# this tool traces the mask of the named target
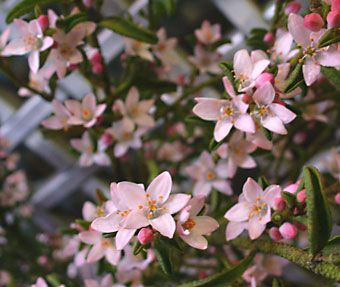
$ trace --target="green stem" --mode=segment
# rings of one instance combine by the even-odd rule
[[[332,280],[340,280],[340,267],[318,259],[319,260],[313,259],[313,255],[308,252],[298,248],[281,243],[275,242],[271,240],[263,239],[252,241],[248,238],[239,238],[232,241],[231,240],[231,244],[237,247],[244,249],[250,249],[254,248],[263,253],[268,254],[273,254],[284,258],[316,274],[321,275]]]
[[[276,26],[280,19],[280,14],[282,10],[285,0],[277,0],[275,6],[275,10],[274,15],[271,22],[270,29],[271,32],[274,33],[276,32]]]

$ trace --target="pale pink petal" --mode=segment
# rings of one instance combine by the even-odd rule
[[[268,56],[264,51],[260,50],[253,50],[255,51],[251,51],[251,55],[250,56],[253,63],[260,62],[258,61],[264,60],[268,60]],[[254,68],[255,70],[255,67]]]
[[[96,244],[101,241],[102,237],[101,238],[101,233],[94,231],[84,231],[79,233],[79,237],[81,241],[87,244]]]
[[[93,221],[96,217],[96,207],[92,202],[86,201],[83,206],[82,211],[82,215],[84,219],[85,220],[89,221]]]
[[[10,27],[11,26],[7,27],[5,31],[4,30],[0,37],[0,49],[3,49],[5,46],[9,38],[10,32]]]
[[[21,39],[14,39],[7,45],[1,54],[3,56],[19,55],[23,55],[31,51],[31,46],[30,46],[22,41]]]
[[[164,236],[171,238],[173,237],[176,227],[175,221],[171,215],[167,213],[164,214],[154,219],[152,219],[151,218],[150,223],[152,226],[154,228]]]
[[[128,110],[132,110],[138,103],[139,99],[139,93],[136,87],[131,87],[128,93],[126,100],[126,106]]]
[[[42,46],[40,46],[42,47],[38,50],[43,51],[49,48],[53,45],[54,41],[52,37],[44,37]]]
[[[141,206],[145,207],[147,200],[146,201],[145,191],[139,185],[131,182],[121,182],[119,183],[118,184],[118,189],[120,190],[122,199],[129,208],[133,209],[137,209]]]
[[[293,37],[296,43],[300,44],[304,47],[306,48],[311,45],[310,36],[311,32],[304,26],[304,20],[302,16],[295,14],[291,13],[288,18],[288,29],[291,34]]]
[[[114,212],[104,217],[100,217],[95,219],[92,223],[91,226],[94,230],[104,233],[114,232],[118,230],[119,226],[120,225],[118,225],[121,220],[121,217],[119,213],[118,215]]]
[[[116,145],[114,147],[114,153],[115,157],[120,157],[124,155],[127,151],[129,147],[127,143],[116,143]]]
[[[249,221],[248,229],[249,235],[251,240],[257,239],[262,234],[266,227],[266,225],[265,224],[261,224],[257,218],[256,217],[252,217]]]
[[[199,159],[199,164],[206,168],[207,169],[213,169],[215,165],[212,157],[209,152],[205,151],[203,151]]]
[[[219,178],[225,179],[229,177],[230,176],[229,173],[229,169],[228,164],[224,161],[220,160],[217,165],[215,169],[215,171]]]
[[[235,92],[233,87],[230,81],[229,81],[228,77],[223,77],[223,81],[224,87],[226,91],[229,95],[229,96],[233,97],[235,96]]]
[[[303,65],[303,75],[307,86],[311,86],[317,79],[320,74],[320,66],[319,64],[315,64],[311,61],[309,62],[305,62],[307,63]]]
[[[236,74],[238,75],[242,74],[250,78],[253,68],[253,64],[249,55],[248,51],[244,49],[237,51],[234,56],[234,69]]]
[[[100,287],[96,281],[92,279],[86,279],[84,280],[85,284],[85,287]]]
[[[252,72],[252,79],[256,79],[267,67],[270,63],[271,62],[267,59],[265,60],[260,60],[254,64],[254,68]]]
[[[14,19],[14,21],[13,21],[16,26],[17,29],[21,37],[27,37],[29,34],[29,23],[27,23],[27,22],[20,19]]]
[[[89,94],[85,96],[82,102],[82,109],[84,110],[86,109],[92,112],[93,113],[95,111],[96,107],[96,99],[94,95],[93,94]]]
[[[119,263],[120,257],[120,251],[117,251],[115,247],[114,246],[109,246],[105,252],[105,257],[109,263],[115,266]]]
[[[106,108],[106,104],[101,104],[96,107],[94,116],[97,117],[101,115],[105,110]]]
[[[150,195],[150,198],[156,200],[157,203],[161,204],[167,201],[168,198],[171,191],[172,185],[172,181],[171,176],[169,172],[165,171],[152,180],[152,181],[148,187],[146,192]]]
[[[81,105],[78,101],[74,100],[66,100],[65,103],[66,108],[73,114],[77,117],[80,118],[82,116],[82,112]]]
[[[146,114],[143,114],[139,115],[139,116],[135,118],[135,122],[140,125],[143,126],[150,127],[152,127],[156,124],[155,123],[154,119],[150,116]]]
[[[189,211],[190,216],[196,216],[202,209],[204,205],[206,197],[201,195],[202,196],[197,196],[193,198],[189,201],[188,206],[190,206],[191,207]]]
[[[259,185],[255,180],[249,177],[243,187],[243,193],[245,197],[248,202],[256,202],[258,197],[260,198],[263,191],[261,187]]]
[[[193,195],[196,196],[208,196],[210,194],[212,186],[210,182],[198,181],[195,185],[193,189]]]
[[[213,121],[217,120],[220,114],[221,104],[220,100],[214,99],[204,98],[200,98],[198,104],[197,103],[193,109],[193,112],[199,117],[205,120],[213,120]]]
[[[107,274],[101,281],[101,286],[99,287],[112,287],[113,283],[113,279],[112,274]]]
[[[282,122],[286,124],[291,122],[292,121],[296,118],[296,115],[291,111],[282,105],[273,103],[269,105],[269,110],[273,113],[278,117],[279,117]]]
[[[340,54],[338,50],[332,49],[327,50],[329,51],[319,53],[317,58],[317,62],[321,65],[325,66],[334,67],[340,66]]]
[[[231,240],[235,238],[242,233],[245,228],[246,224],[242,222],[229,222],[226,229],[226,239],[227,241]]]
[[[116,240],[116,246],[117,250],[122,250],[129,242],[135,233],[136,229],[128,229],[120,228],[117,233],[115,240]]]
[[[228,144],[225,143],[221,145],[216,151],[217,153],[222,159],[226,159],[228,155]]]
[[[208,245],[207,239],[200,235],[193,235],[191,234],[187,236],[180,236],[182,239],[184,241],[189,245],[194,248],[198,249],[203,250],[207,249]]]
[[[163,206],[166,208],[164,212],[171,214],[175,213],[181,210],[189,201],[191,196],[187,194],[171,194],[168,199]]]
[[[269,81],[262,86],[256,90],[253,96],[254,101],[260,106],[265,105],[271,104],[273,102],[275,95],[275,91],[273,87]]]
[[[237,222],[241,222],[249,219],[248,218],[248,217],[251,212],[251,208],[249,204],[247,203],[238,203],[228,210],[224,216],[224,217],[230,221]]]
[[[40,277],[37,279],[36,286],[39,287],[48,287],[48,286],[44,279]]]
[[[216,230],[219,226],[218,222],[213,218],[208,216],[194,216],[196,217],[192,217],[192,218],[196,224],[192,230],[191,230],[193,234],[197,235],[201,235],[208,234]]]
[[[263,119],[262,122],[263,127],[267,128],[267,129],[276,133],[284,135],[287,134],[287,131],[282,122],[279,118],[273,115],[270,115]]]
[[[242,158],[242,161],[238,161],[238,165],[243,168],[252,169],[250,168],[255,168],[257,164],[256,163],[254,159],[250,156],[249,155]]]
[[[231,157],[228,160],[227,164],[228,166],[228,170],[229,178],[233,178],[235,175],[237,170],[237,166]]]
[[[255,126],[254,122],[252,118],[249,114],[240,114],[236,117],[234,118],[235,122],[234,124],[236,128],[242,131],[250,133],[255,133]]]
[[[60,119],[58,117],[54,116],[51,117],[43,121],[42,124],[45,128],[49,129],[58,130],[63,128],[64,126],[60,121]]]
[[[280,194],[282,190],[280,186],[278,185],[271,185],[266,188],[261,197],[261,200],[268,204],[271,208],[272,207],[274,206],[274,202],[276,198],[280,197]]]
[[[146,215],[146,211],[143,209],[139,210],[135,210],[129,213],[125,220],[123,224],[124,228],[129,229],[138,229],[149,225],[149,221]]]
[[[219,142],[223,140],[229,133],[233,125],[230,121],[230,120],[223,119],[218,121],[217,122],[214,129],[214,137],[217,142]]]
[[[216,180],[212,181],[212,186],[217,190],[224,194],[229,195],[233,194],[232,193],[232,190],[230,185],[228,181],[226,180]]]

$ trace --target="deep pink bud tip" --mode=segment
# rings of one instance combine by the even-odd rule
[[[274,201],[274,206],[273,206],[275,210],[282,211],[286,208],[286,204],[285,200],[281,197],[277,198]]]
[[[144,245],[152,242],[153,240],[153,234],[152,230],[147,228],[144,228],[140,230],[137,236],[138,239],[142,245]]]
[[[255,82],[256,89],[257,88],[259,88],[265,84],[265,83],[270,82],[271,82],[272,85],[274,85],[274,75],[270,73],[266,73],[266,72],[258,76],[258,77]]]
[[[96,63],[92,68],[93,73],[96,74],[101,74],[103,71],[103,65],[100,63]]]
[[[335,197],[335,200],[338,205],[340,205],[340,193],[337,193]]]
[[[308,29],[314,32],[317,32],[321,30],[321,29],[324,25],[324,21],[322,17],[318,14],[316,13],[312,13],[307,15],[304,17],[304,26]]]
[[[336,9],[328,13],[327,18],[328,28],[331,28],[340,27],[340,9]]]
[[[290,2],[286,7],[285,10],[285,14],[288,15],[291,13],[295,13],[295,14],[299,12],[301,8],[301,4],[300,3],[296,1],[294,1]]]
[[[266,33],[263,40],[265,40],[263,41],[269,45],[272,45],[274,43],[275,39],[274,34],[269,32],[267,33]]]
[[[306,198],[306,192],[307,191],[303,190],[301,191],[297,194],[297,198],[298,202],[302,203],[305,202]]]
[[[113,136],[110,134],[106,133],[102,135],[101,139],[104,144],[108,146],[111,146],[109,145],[113,144],[114,140]]]
[[[297,236],[298,230],[296,226],[288,222],[287,222],[283,224],[279,229],[280,232],[283,237],[283,238],[288,239],[293,239]]]
[[[276,241],[280,241],[282,238],[283,240],[283,238],[279,230],[280,229],[276,227],[272,227],[269,232],[271,238]]]
[[[94,65],[98,63],[101,63],[102,59],[102,57],[101,53],[97,52],[96,52],[91,59],[91,63]]]
[[[49,19],[47,15],[40,15],[38,18],[38,22],[41,28],[43,29],[47,29],[49,26]]]
[[[331,7],[332,12],[333,10],[340,9],[340,0],[332,0]]]

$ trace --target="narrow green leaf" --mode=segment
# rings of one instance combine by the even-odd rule
[[[295,206],[296,204],[296,196],[294,194],[287,192],[283,191],[282,193],[281,191],[281,195],[285,200],[286,202],[288,207],[291,208]]]
[[[133,255],[135,256],[137,255],[142,251],[143,247],[143,246],[138,239],[136,239],[133,246]]]
[[[318,171],[314,166],[308,166],[304,168],[303,173],[303,177],[306,194],[307,224],[308,222],[308,236],[310,247],[310,252],[314,255],[322,249],[327,243],[331,233],[332,228],[332,224],[330,212],[324,193],[322,180]]]
[[[301,62],[296,65],[294,69],[291,73],[286,82],[286,85],[284,91],[286,93],[288,93],[296,89],[299,85],[303,83],[303,75],[302,70],[303,62]]]
[[[73,228],[61,228],[60,231],[62,234],[67,235],[76,235],[80,232],[77,229]]]
[[[173,267],[172,269],[171,250],[166,243],[165,244],[161,238],[162,237],[159,237],[155,238],[154,243],[155,253],[162,270],[166,275],[170,276],[172,273]]]
[[[215,51],[218,47],[222,45],[231,43],[231,40],[228,38],[223,38],[207,46],[207,50],[210,51]]]
[[[280,279],[274,278],[273,281],[272,287],[283,287],[285,286],[282,280]]]
[[[10,10],[6,18],[6,23],[10,23],[16,18],[18,18],[28,13],[33,12],[37,4],[39,7],[44,6],[54,3],[61,3],[70,2],[67,0],[24,0],[22,1],[21,1],[14,7]]]
[[[237,94],[237,91],[234,80],[234,77],[231,71],[232,71],[232,69],[229,63],[225,62],[222,62],[218,64],[220,68],[223,72],[225,76],[227,76],[232,85],[234,89],[235,94]]]
[[[58,279],[58,275],[56,274],[50,274],[46,276],[47,281],[54,287],[57,287],[61,285],[60,281]]]
[[[91,222],[84,220],[80,219],[76,219],[76,223],[85,229],[88,230],[91,224]]]
[[[340,253],[340,235],[337,235],[330,239],[326,245],[322,250],[322,254],[327,256],[332,254],[335,253]]]
[[[264,176],[260,176],[257,181],[259,185],[260,185],[263,190],[267,188],[270,184],[266,177]]]
[[[224,287],[232,283],[236,280],[241,277],[245,270],[249,267],[252,262],[255,252],[251,252],[250,255],[243,260],[238,264],[231,268],[218,273],[201,280],[199,280],[176,286],[178,287]]]
[[[155,44],[158,42],[158,38],[156,34],[153,32],[144,28],[140,27],[127,19],[123,17],[115,16],[114,17],[106,18],[99,22],[98,25],[99,26],[110,29],[115,32],[129,38],[132,38],[139,41],[151,44]]]
[[[340,71],[332,67],[328,67],[320,66],[321,68],[321,72],[326,78],[332,82],[337,89],[338,90],[340,91]]]
[[[153,0],[154,2],[162,6],[167,15],[169,16],[173,15],[176,9],[176,0]]]
[[[323,34],[323,35],[319,40],[318,44],[318,48],[320,48],[328,46],[332,44],[340,42],[339,28],[333,28],[328,30],[327,31],[327,32]]]

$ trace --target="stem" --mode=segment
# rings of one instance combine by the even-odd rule
[[[276,32],[276,26],[280,19],[280,13],[282,9],[283,5],[285,1],[286,0],[277,0],[275,6],[275,10],[274,15],[271,22],[270,29],[271,32],[274,33]]]
[[[313,259],[313,255],[308,252],[298,248],[281,243],[275,242],[271,240],[263,239],[252,241],[248,238],[239,238],[232,241],[231,240],[231,244],[237,247],[244,249],[250,249],[254,248],[263,253],[268,254],[273,254],[284,258],[316,274],[321,275],[332,280],[340,280],[340,267],[324,261],[319,259]]]

